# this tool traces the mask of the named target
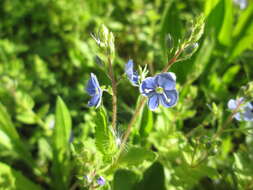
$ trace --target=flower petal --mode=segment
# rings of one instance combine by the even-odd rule
[[[175,74],[170,72],[166,72],[168,73],[162,73],[155,76],[155,80],[156,84],[157,85],[161,87],[165,90],[171,90],[175,89],[176,83],[175,78]]]
[[[130,82],[131,82],[133,86],[138,86],[139,75],[138,74],[136,70],[135,72],[133,67],[135,66],[132,64],[134,64],[132,60],[129,60],[125,66],[125,72]]]
[[[234,116],[235,119],[239,121],[243,120],[241,118],[241,113],[236,113]]]
[[[91,73],[91,76],[87,84],[86,90],[90,96],[94,96],[96,93],[101,92],[101,91],[97,78],[95,74]]]
[[[227,105],[230,110],[232,110],[236,109],[237,105],[237,104],[236,100],[232,99],[229,100]]]
[[[253,121],[253,111],[252,113],[253,109],[252,111],[251,106],[248,106],[248,103],[247,105],[244,109],[243,117],[245,121]]]
[[[148,96],[149,96],[150,93],[154,93],[156,87],[155,82],[155,77],[149,77],[145,78],[142,82],[140,86],[140,92],[143,94],[141,95]]]
[[[130,75],[130,79],[133,74],[133,60],[129,60],[125,65],[125,72],[129,78]]]
[[[88,103],[89,108],[90,107],[95,106],[97,108],[101,103],[101,98],[102,94],[98,93],[100,94],[97,94],[93,96],[92,97]]]
[[[178,92],[176,90],[172,90],[168,91],[168,90],[163,93],[165,94],[161,94],[160,97],[160,101],[163,106],[167,108],[176,105],[178,98]]]
[[[153,96],[149,97],[148,102],[148,106],[150,110],[154,111],[156,108],[157,110],[157,108],[159,105],[159,95],[155,94]]]

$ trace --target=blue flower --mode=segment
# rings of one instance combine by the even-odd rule
[[[134,64],[132,60],[129,60],[125,65],[125,72],[129,80],[132,84],[132,85],[137,86],[138,86],[139,75],[138,75],[137,71],[134,71],[133,67],[134,65],[132,64]]]
[[[242,10],[246,8],[248,3],[247,0],[234,0],[234,3],[238,5],[240,8],[241,10],[242,8]]]
[[[91,97],[92,97],[88,103],[89,108],[90,107],[95,106],[97,108],[101,104],[102,96],[102,92],[103,92],[101,88],[100,87],[99,83],[95,74],[91,73],[91,77],[88,82],[87,85],[86,90]]]
[[[164,107],[168,108],[173,106],[177,103],[178,97],[178,93],[176,89],[175,90],[176,84],[176,78],[175,74],[171,72],[170,72],[158,74],[157,75],[153,77],[148,77],[143,80],[140,86],[140,90],[141,94],[148,97],[148,106],[151,111],[155,110],[161,103]]]
[[[105,180],[101,175],[97,180],[98,185],[103,186],[105,184]]]
[[[249,102],[245,103],[244,102],[244,98],[239,98],[235,100],[234,99],[230,99],[228,103],[228,108],[231,110],[237,110],[235,109],[239,110],[234,114],[234,118],[239,121],[253,121],[253,104]]]

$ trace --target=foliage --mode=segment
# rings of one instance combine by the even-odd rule
[[[199,190],[204,189],[253,189],[253,169],[250,164],[253,158],[252,122],[236,121],[233,117],[238,110],[228,110],[227,105],[228,100],[243,97],[249,102],[253,100],[252,70],[253,46],[253,2],[248,0],[247,8],[241,9],[231,0],[196,0],[192,1],[160,0],[114,1],[96,0],[32,0],[14,1],[2,0],[0,4],[0,183],[0,189],[108,189],[119,190],[166,189],[170,190],[181,189]],[[171,108],[160,107],[155,111],[149,110],[137,87],[132,86],[124,72],[125,65],[129,59],[133,60],[141,81],[146,77],[158,74],[166,67],[177,76],[176,88],[179,94],[177,104]],[[90,97],[85,91],[91,72],[95,73],[100,83],[103,94],[101,106],[97,109],[86,106]],[[98,184],[98,179],[105,179],[105,185]],[[116,95],[116,121],[114,123],[115,101]],[[117,89],[112,84],[114,80]]]

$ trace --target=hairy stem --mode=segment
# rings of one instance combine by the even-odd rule
[[[162,71],[163,72],[167,72],[170,68],[177,60],[177,59],[180,55],[182,52],[184,48],[185,47],[181,47],[176,53],[168,62],[167,64]]]
[[[117,83],[116,83],[114,74],[112,64],[111,59],[112,58],[108,57],[109,69],[109,75],[111,80],[112,86],[112,93],[113,91],[112,98],[112,104],[113,110],[112,121],[112,125],[113,129],[116,129],[117,113]]]
[[[146,101],[146,98],[145,97],[141,97],[140,103],[139,104],[136,109],[134,114],[130,121],[130,123],[128,125],[127,130],[123,138],[122,143],[120,149],[120,154],[124,149],[125,145],[130,134],[132,127],[134,124],[144,105]]]
[[[116,158],[111,166],[105,170],[109,170],[115,168],[116,165],[117,167],[118,160],[119,160],[126,145],[126,143],[130,134],[132,127],[134,124],[144,105],[146,101],[146,98],[145,97],[141,97],[141,98],[140,102],[136,108],[134,113],[131,119],[129,124],[128,125],[126,132],[124,135],[122,142],[120,146],[119,151],[116,157]]]

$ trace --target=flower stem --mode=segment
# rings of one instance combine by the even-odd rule
[[[141,98],[140,102],[136,108],[134,113],[131,119],[129,124],[128,125],[126,132],[124,135],[122,142],[119,148],[119,151],[116,157],[111,166],[105,169],[105,171],[110,171],[110,170],[115,168],[116,167],[121,155],[122,155],[123,150],[125,149],[126,143],[130,134],[132,127],[134,124],[144,105],[146,101],[146,98],[145,97],[141,97]]]
[[[234,117],[234,116],[238,111],[240,107],[243,102],[244,101],[240,101],[237,106],[233,111],[225,122],[221,127],[221,128],[217,130],[213,137],[213,141],[214,140],[220,136],[223,132],[226,127],[231,123]],[[211,148],[206,151],[205,152],[202,157],[203,158],[199,160],[196,164],[191,166],[192,167],[194,168],[198,166],[205,161],[208,157],[211,150]]]
[[[163,72],[167,72],[172,65],[176,62],[178,57],[179,57],[182,52],[184,48],[184,46],[180,48],[175,54],[168,62],[167,64],[162,71]]]
[[[113,114],[112,117],[112,128],[115,129],[116,129],[117,113],[117,84],[115,80],[114,72],[113,71],[112,62],[110,57],[108,57],[109,69],[109,75],[111,80],[112,86],[112,92],[113,90],[112,99]]]
[[[140,103],[138,105],[132,118],[131,119],[129,124],[128,125],[127,130],[123,138],[122,143],[120,147],[119,155],[120,153],[121,155],[121,153],[124,149],[126,143],[131,131],[132,127],[134,124],[144,105],[146,101],[146,98],[145,97],[141,97]]]

